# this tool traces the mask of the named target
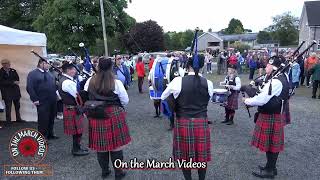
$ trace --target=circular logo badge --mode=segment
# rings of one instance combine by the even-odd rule
[[[44,137],[41,133],[34,129],[26,128],[27,129],[22,129],[16,132],[12,137],[9,144],[9,149],[11,157],[19,164],[38,164],[45,158],[47,151],[47,146],[46,141]]]

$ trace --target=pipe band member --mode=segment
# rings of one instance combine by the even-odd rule
[[[225,84],[227,89],[232,93],[228,96],[227,104],[225,106],[225,120],[221,122],[224,123],[228,124],[226,125],[230,125],[234,124],[234,120],[235,110],[239,109],[238,108],[238,102],[239,94],[241,86],[241,78],[236,75],[237,73],[236,68],[238,68],[234,65],[230,65],[228,68],[228,75],[227,75],[223,84]]]
[[[128,143],[132,141],[129,133],[129,129],[126,122],[126,113],[124,107],[129,101],[128,95],[122,82],[116,79],[113,73],[113,61],[109,58],[100,57],[99,61],[97,73],[87,81],[84,88],[89,94],[89,100],[98,101],[103,101],[105,105],[101,106],[103,117],[98,118],[89,116],[89,148],[96,151],[99,164],[102,169],[102,177],[104,178],[110,175],[111,172],[109,168],[109,157],[110,155],[115,172],[116,179],[121,179],[126,175],[124,171],[114,166],[116,159],[123,161],[123,150]]]
[[[284,112],[285,108],[284,106],[288,104],[289,92],[290,85],[286,74],[282,73],[274,78],[270,79],[264,86],[259,94],[251,98],[243,98],[245,104],[251,106],[258,106],[258,112],[253,136],[251,144],[257,148],[261,151],[266,152],[267,162],[265,166],[259,166],[258,171],[254,171],[253,174],[254,176],[262,178],[274,178],[277,174],[276,164],[279,153],[284,150],[284,127],[286,123],[286,116],[287,112]],[[272,58],[269,62],[266,67],[266,72],[268,76],[281,67],[281,58],[276,56]]]
[[[73,136],[73,142],[72,151],[71,151],[74,156],[83,156],[89,154],[88,149],[80,144],[83,131],[83,125],[84,115],[77,112],[77,106],[76,99],[78,91],[77,90],[77,84],[74,78],[77,73],[76,69],[73,64],[69,63],[70,62],[66,62],[62,65],[62,69],[63,73],[59,81],[58,90],[62,100],[63,104],[63,111],[64,133]]]
[[[199,69],[204,66],[204,57],[195,55],[193,58],[189,58],[187,66],[189,73],[183,77],[177,77],[170,82],[160,98],[164,100],[172,94],[174,98],[176,119],[173,131],[173,156],[175,160],[183,160],[197,162],[207,162],[211,161],[210,129],[208,124],[207,109],[208,103],[213,93],[213,86],[212,82],[203,77],[199,73]],[[191,169],[182,168],[185,179],[191,179]],[[198,169],[199,179],[205,179],[206,168]]]

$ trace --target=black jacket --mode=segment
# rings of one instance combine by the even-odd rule
[[[2,97],[2,99],[7,100],[13,100],[20,99],[21,97],[21,95],[19,85],[18,85],[13,82],[18,81],[19,81],[19,77],[18,74],[15,69],[10,68],[8,73],[3,69],[5,68],[1,68],[0,71],[0,86]]]
[[[55,79],[51,73],[49,72],[45,72],[47,73],[42,72],[38,69],[35,69],[28,74],[27,81],[27,85],[26,89],[30,96],[31,101],[33,102],[40,101],[40,103],[54,102],[57,100]]]

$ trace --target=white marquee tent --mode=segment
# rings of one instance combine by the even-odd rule
[[[30,71],[36,67],[38,60],[39,59],[29,52],[33,50],[46,57],[47,54],[46,49],[47,39],[45,34],[41,33],[32,32],[19,30],[0,25],[0,60],[5,59],[10,60],[11,64],[11,68],[16,69],[19,75],[20,79],[20,88],[22,97],[20,101],[21,105],[20,111],[22,118],[27,121],[37,121],[36,107],[32,105],[32,103],[26,90],[26,83],[27,75]],[[15,120],[15,112],[12,112],[12,119]],[[4,116],[0,118],[0,119],[4,121]]]

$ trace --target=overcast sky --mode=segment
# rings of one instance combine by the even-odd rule
[[[132,0],[131,4],[129,3],[126,12],[133,17],[139,22],[145,21],[151,19],[157,21],[159,25],[163,27],[164,31],[183,31],[187,29],[195,29],[197,26],[205,31],[211,28],[215,31],[218,31],[228,26],[228,22],[233,18],[240,19],[246,29],[251,29],[255,32],[262,30],[272,23],[272,17],[279,14],[290,11],[295,16],[300,17],[302,10],[304,0]]]

